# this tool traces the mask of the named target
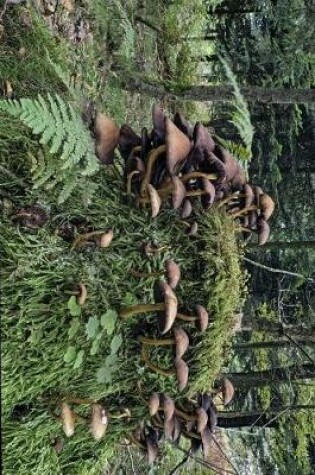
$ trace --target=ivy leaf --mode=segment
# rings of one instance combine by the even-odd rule
[[[80,350],[77,354],[75,362],[73,367],[75,368],[73,369],[77,369],[82,365],[84,354],[85,353],[84,350]]]
[[[95,338],[92,344],[90,351],[90,355],[93,356],[97,354],[99,350],[100,346],[101,343],[99,338],[97,338]],[[97,336],[98,337],[98,335],[100,335],[99,333]]]
[[[75,347],[71,346],[69,346],[63,358],[63,360],[67,363],[69,363],[75,360],[76,356],[76,351]]]
[[[70,327],[68,331],[68,338],[71,339],[76,335],[79,330],[80,326],[80,320],[77,318],[73,318],[70,323]]]
[[[117,362],[118,358],[116,353],[112,353],[106,357],[105,362],[105,363],[107,367],[114,366]]]
[[[71,296],[68,302],[68,308],[72,317],[77,317],[81,315],[81,308],[78,304],[75,296]]]
[[[118,313],[113,310],[107,310],[107,312],[102,315],[101,318],[101,323],[102,327],[106,330],[108,335],[110,335],[113,333],[117,319],[118,315],[116,314]]]
[[[99,327],[99,321],[98,317],[90,317],[87,324],[86,325],[86,332],[88,339],[93,339],[96,335],[98,331]]]
[[[110,345],[111,351],[111,353],[117,353],[122,343],[123,339],[121,334],[117,334],[119,335],[115,335],[112,340]]]
[[[111,383],[112,381],[112,375],[113,369],[112,367],[102,366],[97,372],[97,381],[100,383]]]

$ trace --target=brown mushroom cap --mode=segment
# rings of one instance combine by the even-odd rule
[[[63,428],[64,434],[68,437],[72,436],[74,434],[75,424],[75,414],[70,407],[66,402],[62,402],[60,407],[61,411],[61,417]]]
[[[198,320],[196,320],[196,325],[198,329],[202,332],[203,332],[207,329],[209,321],[209,315],[207,311],[204,306],[198,304],[196,307]]]
[[[187,235],[190,236],[196,236],[198,230],[198,226],[197,222],[193,222],[189,229],[188,228]]]
[[[105,248],[109,246],[113,240],[114,234],[113,230],[112,229],[107,232],[100,235],[100,246],[101,248]]]
[[[208,209],[213,203],[215,198],[215,193],[216,193],[214,185],[206,178],[201,178],[203,189],[205,193],[201,195],[201,202],[204,209]]]
[[[189,370],[188,366],[185,362],[185,361],[178,357],[175,361],[175,367],[177,380],[179,384],[179,391],[182,391],[186,387],[188,382]]]
[[[173,185],[172,194],[172,203],[173,209],[178,209],[181,205],[186,195],[186,190],[185,186],[181,180],[176,176],[172,176],[172,187]]]
[[[106,164],[112,164],[114,157],[114,149],[118,146],[120,135],[120,130],[113,120],[109,118],[105,115],[101,113],[97,113],[95,120],[94,127],[96,140],[95,151],[96,155],[102,163]]]
[[[261,209],[261,213],[262,217],[267,221],[270,218],[273,213],[275,208],[275,204],[271,197],[268,194],[264,193],[259,197],[259,208]]]
[[[202,433],[206,427],[208,422],[208,415],[205,409],[201,407],[198,407],[196,410],[197,422],[197,431],[198,433]]]
[[[181,435],[182,429],[182,423],[180,419],[178,417],[174,416],[174,430],[172,436],[172,442],[178,442]]]
[[[164,418],[166,421],[170,421],[173,417],[175,412],[175,404],[173,400],[168,396],[164,394],[163,397],[163,404]]]
[[[249,184],[247,183],[245,183],[243,191],[245,196],[244,205],[245,208],[249,207],[253,202],[255,197],[253,190]]]
[[[158,393],[154,392],[150,397],[148,404],[150,415],[151,417],[155,415],[157,413],[160,406],[160,396]]]
[[[264,245],[267,241],[269,239],[270,233],[270,227],[266,220],[261,217],[260,216],[257,222],[258,240],[258,244],[260,245]]]
[[[174,174],[176,169],[181,162],[188,156],[191,146],[190,141],[186,135],[177,128],[175,124],[169,119],[165,117],[165,126],[166,134],[165,138],[166,146],[166,167],[168,172],[172,175]]]
[[[176,345],[176,359],[181,358],[187,350],[189,346],[189,338],[186,332],[180,327],[175,327],[173,331]]]
[[[205,159],[200,165],[200,170],[207,173],[215,173],[217,176],[217,183],[221,183],[225,181],[226,181],[227,175],[227,170],[225,165],[213,152],[209,152],[205,157]]]
[[[155,300],[156,303],[164,301],[165,308],[164,312],[160,312],[164,315],[164,320],[160,323],[159,327],[162,328],[161,334],[165,334],[169,331],[173,324],[175,320],[177,312],[177,308],[178,304],[176,295],[171,288],[166,282],[160,281],[156,283],[154,288]]]
[[[190,216],[191,213],[193,209],[191,202],[189,199],[190,198],[186,198],[183,203],[183,204],[181,212],[181,218],[184,219],[185,219]]]
[[[222,382],[221,389],[223,397],[223,402],[224,406],[227,406],[232,400],[234,396],[235,390],[235,389],[232,383],[228,378],[224,378]]]
[[[193,137],[194,141],[194,145],[190,155],[190,159],[189,160],[192,165],[198,165],[208,157],[210,153],[214,151],[215,147],[215,143],[213,139],[206,128],[198,121],[195,125]]]
[[[165,266],[167,274],[169,286],[172,288],[170,289],[175,289],[180,281],[181,273],[179,265],[173,260],[170,259],[165,262]]]
[[[106,431],[108,423],[108,419],[106,415],[106,412],[103,406],[99,404],[93,404],[92,407],[92,411],[90,428],[93,438],[98,441],[99,440],[103,437]]]
[[[175,429],[175,415],[173,415],[171,419],[168,420],[164,419],[164,436],[166,440],[170,440],[170,442],[173,438],[173,434]]]
[[[160,107],[155,104],[152,109],[152,115],[153,129],[151,133],[153,145],[156,147],[164,143],[165,143],[165,135],[166,131],[165,126],[165,120],[166,118],[164,113],[163,112]]]
[[[176,112],[173,119],[174,124],[178,127],[178,129],[182,131],[190,140],[193,138],[193,130],[190,124],[189,123],[180,113]]]
[[[118,147],[121,155],[126,161],[131,152],[136,146],[140,146],[141,144],[141,140],[140,138],[129,125],[125,124],[120,127],[119,142]]]
[[[159,213],[162,202],[160,197],[156,189],[150,183],[149,185],[148,183],[147,188],[149,194],[151,206],[151,215],[152,217],[156,217],[158,214]]]
[[[207,411],[208,417],[208,426],[211,432],[214,432],[215,428],[217,425],[218,420],[217,416],[217,412],[215,407],[213,403],[211,403]]]

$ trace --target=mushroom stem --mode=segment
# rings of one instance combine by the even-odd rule
[[[171,376],[176,374],[176,372],[174,368],[166,370],[167,369],[161,368],[151,363],[148,358],[145,348],[145,345],[142,345],[141,350],[141,357],[142,359],[149,368],[155,372],[164,376]]]
[[[252,205],[254,206],[249,206],[244,208],[239,211],[232,213],[231,214],[231,215],[233,218],[241,216],[245,214],[249,211],[255,210],[259,210],[260,208],[258,206]]]
[[[151,179],[153,166],[156,161],[161,154],[165,153],[166,149],[166,145],[162,145],[154,149],[149,153],[147,162],[145,174],[142,180],[140,190],[140,194],[141,196],[145,196],[147,191],[147,185],[150,183]]]
[[[136,315],[142,313],[152,312],[157,311],[161,311],[165,310],[165,304],[163,303],[158,303],[156,304],[141,304],[123,308],[120,312],[119,317],[120,315],[120,318],[126,319],[134,315]]]
[[[217,206],[219,208],[226,204],[230,203],[229,202],[241,197],[245,197],[245,195],[244,194],[240,194],[239,191],[237,191],[228,196],[224,199],[219,202]]]
[[[172,345],[176,343],[176,341],[174,338],[160,339],[156,339],[143,336],[140,336],[138,339],[141,343],[152,346],[165,346]]]
[[[140,171],[136,170],[134,170],[128,174],[127,177],[127,195],[130,195],[131,193],[131,185],[133,176],[141,174],[140,173]]]
[[[189,180],[199,178],[206,178],[206,179],[215,181],[217,179],[217,175],[215,174],[208,174],[200,172],[194,171],[196,172],[190,172],[179,177],[183,184],[187,183]],[[164,193],[165,192],[170,192],[172,189],[172,184],[169,183],[165,185],[159,188],[158,187],[158,192]]]
[[[197,318],[199,317],[185,315],[180,313],[177,313],[176,318],[178,318],[180,320],[188,322],[194,322],[199,319]]]
[[[161,198],[162,202],[163,202],[167,201],[169,197],[172,193],[173,187],[168,187],[170,188],[160,189],[156,190],[159,195]],[[209,193],[203,190],[194,190],[192,191],[187,191],[185,197],[194,197],[201,196]],[[146,204],[151,202],[149,201],[151,201],[149,197],[142,197],[138,199],[138,200],[140,204]]]
[[[71,250],[75,249],[81,242],[86,241],[91,238],[101,235],[105,233],[105,231],[101,230],[97,230],[99,231],[93,231],[88,233],[82,234],[76,237],[70,249]]]

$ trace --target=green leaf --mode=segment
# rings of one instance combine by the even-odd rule
[[[118,316],[116,312],[113,310],[107,310],[107,312],[101,316],[101,323],[102,327],[106,330],[108,335],[110,335],[113,333]]]
[[[68,338],[71,339],[76,335],[79,330],[80,326],[80,320],[77,318],[73,318],[70,323],[70,327],[68,331]]]
[[[73,369],[77,369],[82,365],[84,354],[85,353],[84,350],[80,350],[77,354],[75,362],[73,367],[75,368]]]
[[[68,302],[68,308],[70,312],[71,316],[75,317],[81,315],[81,308],[78,304],[75,296],[71,296]]]
[[[100,323],[98,317],[90,317],[87,324],[86,325],[86,332],[88,339],[94,339],[98,331]]]
[[[122,299],[122,304],[125,305],[134,305],[140,302],[138,302],[138,299],[131,293],[129,292],[128,291]]]
[[[112,340],[110,345],[111,351],[111,353],[117,353],[122,343],[123,339],[121,334],[117,334],[119,335],[115,335]]]
[[[69,346],[63,358],[63,360],[67,363],[73,362],[76,357],[76,351],[75,347],[71,346]]]
[[[101,342],[99,338],[97,338],[100,334],[97,335],[97,336],[94,340],[91,347],[90,351],[90,355],[93,356],[97,354],[99,350]]]
[[[97,381],[100,383],[111,383],[112,381],[112,375],[113,369],[110,367],[104,366],[100,368],[99,369],[97,372]]]
[[[107,367],[114,366],[116,365],[118,358],[116,353],[112,353],[106,357],[105,362],[105,363]]]

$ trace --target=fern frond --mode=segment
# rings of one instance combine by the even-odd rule
[[[45,184],[45,189],[52,189],[59,184],[62,189],[57,202],[61,203],[68,199],[80,180],[96,173],[99,168],[99,163],[94,152],[94,143],[89,132],[85,127],[80,115],[71,104],[64,102],[61,96],[48,94],[46,98],[40,95],[35,99],[23,98],[19,100],[0,100],[0,109],[10,115],[20,119],[23,123],[31,129],[33,133],[40,136],[39,142],[48,149],[51,155],[45,153],[45,158],[39,153],[38,158],[31,156],[31,170],[33,178],[34,187],[39,188]]]

